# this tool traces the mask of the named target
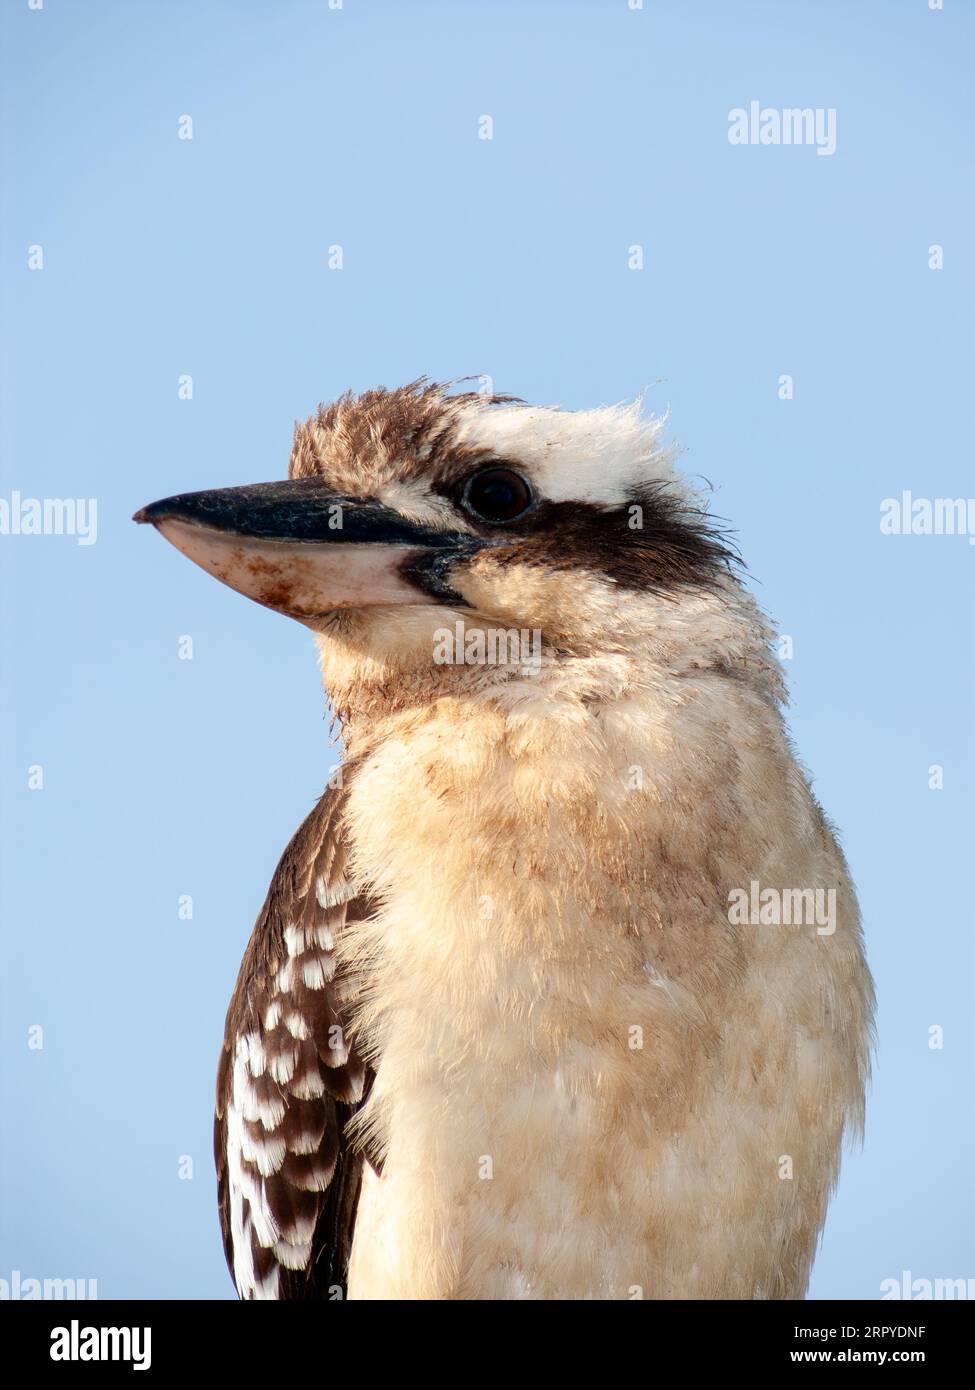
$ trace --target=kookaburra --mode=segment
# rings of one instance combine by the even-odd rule
[[[228,1016],[218,1079],[215,1139],[222,1232],[236,1287],[243,1298],[506,1299],[802,1298],[847,1131],[861,1127],[873,1003],[854,894],[841,851],[788,740],[771,629],[740,579],[728,544],[675,471],[660,426],[633,405],[570,413],[418,382],[343,397],[297,426],[288,481],[176,495],[137,513],[212,576],[311,629],[345,750],[341,770],[285,849],[245,954]]]

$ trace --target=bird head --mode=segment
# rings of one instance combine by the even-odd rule
[[[467,634],[498,630],[535,636],[549,663],[657,650],[700,666],[749,645],[742,634],[755,626],[755,612],[733,573],[733,552],[672,467],[672,452],[661,446],[662,421],[642,417],[638,404],[575,412],[533,407],[507,397],[458,392],[422,380],[398,389],[348,393],[296,427],[288,480],[178,495],[152,504],[136,513],[210,574],[251,599],[300,621],[318,635],[326,683],[340,710],[354,687],[421,677],[440,690],[453,681],[503,681],[525,667],[524,648],[507,647],[492,670],[472,670],[463,658],[435,667],[438,635],[462,624]]]

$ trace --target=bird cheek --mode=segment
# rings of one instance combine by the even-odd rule
[[[546,639],[562,631],[577,610],[578,602],[572,573],[561,573],[516,557],[510,553],[504,555],[485,552],[455,575],[454,583],[468,605],[506,628],[538,629],[545,633]]]

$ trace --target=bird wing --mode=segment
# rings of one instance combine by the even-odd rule
[[[347,878],[340,820],[346,792],[339,788],[327,791],[294,836],[280,860],[244,956],[229,1010],[218,1072],[214,1140],[221,1225],[228,1264],[241,1297],[276,1299],[343,1298],[364,1159],[345,1139],[346,1126],[363,1101],[373,1077],[346,1034],[351,983],[336,966],[335,944],[348,923],[369,915],[370,905]]]

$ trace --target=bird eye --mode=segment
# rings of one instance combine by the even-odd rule
[[[514,520],[528,510],[534,500],[532,490],[526,479],[512,469],[501,467],[491,467],[475,473],[467,480],[461,498],[461,504],[475,519],[490,523],[506,523]]]

